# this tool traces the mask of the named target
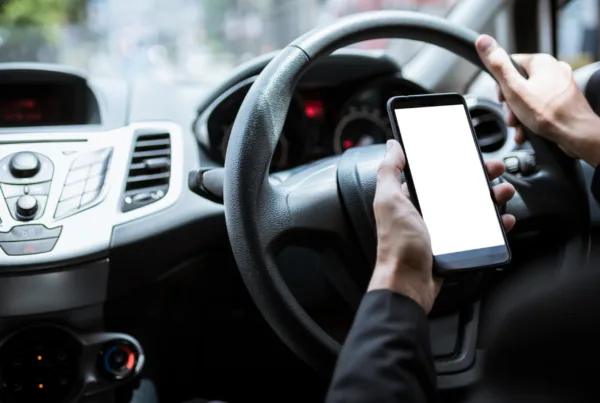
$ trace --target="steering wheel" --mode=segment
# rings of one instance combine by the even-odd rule
[[[288,45],[266,66],[249,91],[238,113],[232,131],[225,163],[224,201],[226,222],[233,252],[243,280],[260,311],[281,339],[299,356],[318,370],[331,374],[341,346],[339,342],[322,329],[303,308],[285,283],[276,263],[276,257],[283,247],[300,238],[341,251],[343,266],[333,264],[327,272],[335,287],[351,306],[358,307],[374,265],[376,246],[375,225],[372,208],[376,179],[376,172],[384,153],[383,145],[352,149],[338,157],[328,158],[291,171],[283,175],[270,176],[269,167],[297,84],[303,73],[319,59],[338,49],[357,42],[383,38],[400,38],[421,41],[442,47],[464,58],[484,70],[475,48],[476,32],[457,26],[444,19],[412,12],[394,11],[377,11],[347,17],[327,27],[310,32]],[[586,190],[576,161],[568,157],[552,144],[535,135],[529,135],[539,169],[535,175],[521,178],[506,174],[504,178],[515,185],[517,194],[507,209],[517,217],[517,222],[534,224],[550,217],[559,217],[570,224],[561,267],[565,270],[578,265],[582,256],[586,256],[589,216]]]

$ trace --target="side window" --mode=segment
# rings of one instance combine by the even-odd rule
[[[598,0],[573,0],[565,5],[561,10],[559,14],[558,25],[558,58],[571,64],[573,68],[578,68],[587,64],[600,60],[600,46],[598,25],[600,12],[600,8]]]

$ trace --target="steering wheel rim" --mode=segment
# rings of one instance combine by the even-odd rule
[[[444,19],[407,11],[376,11],[343,18],[333,25],[310,32],[288,45],[266,66],[249,91],[238,113],[232,131],[225,163],[224,201],[226,222],[234,255],[244,282],[257,306],[276,333],[296,354],[316,369],[328,374],[332,373],[341,345],[322,329],[306,312],[294,297],[279,272],[275,262],[274,251],[291,223],[298,224],[298,219],[291,215],[288,197],[269,181],[269,166],[279,138],[296,85],[303,74],[316,60],[340,48],[361,41],[383,38],[398,38],[416,40],[443,47],[487,71],[478,56],[475,46],[476,32],[455,25]],[[552,144],[536,136],[529,136],[539,164],[545,168],[544,172],[581,196],[581,183],[568,180],[579,172],[575,161],[569,158]],[[520,188],[526,192],[532,184],[525,181]],[[540,186],[545,186],[545,176],[541,175],[537,180]],[[519,178],[512,178],[518,186]],[[322,217],[327,220],[327,212]]]

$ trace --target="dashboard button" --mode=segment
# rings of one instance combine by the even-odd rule
[[[12,256],[27,255],[44,253],[49,252],[53,249],[57,242],[58,238],[51,238],[47,239],[30,241],[10,242],[0,242],[0,248],[8,255]]]
[[[48,228],[43,225],[23,225],[14,227],[8,232],[0,233],[0,242],[4,242],[25,241],[59,237],[62,227]]]
[[[70,169],[72,170],[76,170],[81,168],[88,167],[93,163],[90,159],[88,155],[86,155],[80,157],[73,161],[73,162]]]
[[[68,185],[76,183],[84,180],[88,177],[89,167],[83,167],[75,170],[71,170],[68,175],[66,180],[65,185]]]
[[[19,152],[21,153],[14,154],[11,159],[9,165],[10,170],[13,176],[17,178],[30,178],[36,175],[40,169],[41,164],[36,154],[29,152]]]
[[[54,166],[51,160],[47,157],[39,153],[25,152],[25,154],[30,154],[30,156],[23,156],[19,153],[7,156],[0,161],[0,182],[9,184],[22,185],[26,185],[50,181],[53,178]],[[38,161],[38,167],[33,169],[33,161],[32,156]],[[25,161],[25,159],[31,159],[31,161]]]
[[[59,218],[64,217],[71,214],[71,213],[75,212],[79,209],[81,197],[77,197],[65,201],[59,202],[55,214],[55,218]]]
[[[74,160],[71,166],[71,170],[74,170],[83,167],[89,166],[99,162],[103,162],[108,159],[111,153],[112,148],[106,148],[97,151],[85,154],[81,156]]]
[[[90,177],[97,175],[100,175],[105,173],[107,165],[105,161],[101,162],[98,162],[93,164],[90,168],[88,175]]]
[[[45,208],[47,200],[47,196],[37,196],[23,195],[25,196],[15,197],[5,200],[8,206],[12,216],[16,220],[20,220],[39,219],[43,215]],[[22,213],[19,216],[19,209],[24,209],[29,206],[25,206],[25,200],[21,200],[21,199],[26,197],[28,198],[34,198],[37,203],[37,207],[36,212],[34,216],[30,218],[24,217]],[[20,199],[22,204],[20,207],[17,204]],[[32,204],[32,200],[28,203]]]
[[[105,181],[107,167],[112,153],[112,148],[105,148],[78,156],[72,163],[70,170],[63,188],[59,203],[55,213],[55,218],[63,218],[78,212],[94,203],[100,195]]]
[[[60,201],[63,201],[71,199],[77,197],[79,197],[84,193],[85,183],[84,181],[76,183],[64,187],[61,196]]]
[[[110,344],[100,352],[98,359],[98,366],[101,373],[112,380],[121,380],[135,373],[138,365],[139,352],[129,343],[125,341],[117,341]]]
[[[82,196],[80,206],[83,207],[88,205],[92,203],[97,199],[100,194],[100,189],[89,192],[83,194],[85,195]]]
[[[112,148],[106,148],[97,151],[93,153],[92,158],[94,163],[101,162],[106,162],[110,156],[112,151]]]
[[[94,163],[94,159],[92,157],[92,153],[87,153],[78,157],[72,162],[70,170],[74,170],[79,169],[83,167],[87,167],[93,164]]]
[[[18,198],[15,205],[16,209],[16,214],[19,219],[24,220],[29,220],[33,219],[36,215],[39,209],[39,205],[37,199],[33,196],[29,195],[25,195]]]
[[[96,175],[98,176],[91,177],[87,179],[85,186],[84,192],[89,192],[99,190],[102,186],[104,182],[104,176],[102,175]]]

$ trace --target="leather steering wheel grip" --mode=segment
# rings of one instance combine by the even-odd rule
[[[343,18],[330,26],[307,33],[286,47],[265,67],[248,92],[234,123],[225,162],[224,201],[226,222],[233,252],[243,280],[260,311],[279,337],[300,357],[316,369],[327,375],[331,375],[341,346],[312,320],[292,295],[277,268],[272,247],[272,240],[282,223],[292,220],[285,198],[268,181],[270,163],[283,128],[296,85],[303,74],[316,60],[342,47],[361,41],[383,38],[399,38],[416,40],[443,47],[485,70],[475,48],[476,32],[455,25],[444,19],[412,12],[396,11],[376,11]]]
[[[358,42],[383,38],[397,38],[414,40],[428,43],[442,47],[466,59],[482,69],[486,68],[477,55],[475,44],[478,34],[473,31],[451,23],[445,19],[420,13],[405,11],[375,11],[352,15],[341,19],[329,26],[311,31],[297,39],[289,45],[302,50],[311,61],[329,54],[338,49]]]

